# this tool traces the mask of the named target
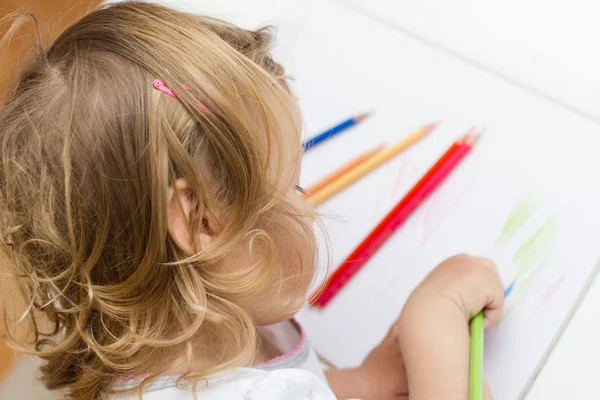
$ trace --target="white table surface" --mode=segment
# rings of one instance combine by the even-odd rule
[[[505,0],[501,2],[489,0],[421,0],[467,19],[504,37],[517,41],[526,48],[545,54],[591,81],[600,82],[600,51],[596,41],[600,34],[600,2],[593,0]],[[600,398],[600,390],[595,380],[598,373],[595,361],[600,358],[600,286],[597,281],[590,290],[530,391],[527,400],[566,399],[585,399]],[[301,7],[288,0],[162,0],[164,4],[185,8],[194,12],[218,16],[247,27],[252,27],[266,22],[278,24],[298,24],[302,16]],[[412,1],[404,0],[409,6]],[[569,82],[565,80],[564,85],[568,86]]]

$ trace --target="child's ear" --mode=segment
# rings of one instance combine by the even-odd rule
[[[211,243],[211,239],[210,230],[206,219],[196,214],[198,207],[196,196],[192,193],[191,186],[186,178],[180,178],[171,186],[169,195],[167,216],[168,230],[170,236],[173,241],[182,251],[186,256],[191,256],[199,252]]]

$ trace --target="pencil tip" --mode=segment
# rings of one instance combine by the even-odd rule
[[[370,110],[370,111],[363,113],[357,115],[352,118],[357,122],[359,122],[365,119],[370,116],[373,112],[373,110]]]
[[[515,283],[515,281],[514,281],[505,289],[504,294],[504,298],[507,298],[511,293],[514,287]]]
[[[464,143],[469,144],[475,131],[475,127],[473,126],[465,133],[461,136],[459,138],[457,141],[457,143]]]
[[[479,134],[474,134],[469,136],[466,140],[466,144],[467,144],[472,147],[473,146],[478,142],[481,136],[481,134],[477,133]]]
[[[440,123],[440,121],[436,121],[434,122],[433,122],[424,126],[423,129],[426,133],[428,133],[435,129]]]

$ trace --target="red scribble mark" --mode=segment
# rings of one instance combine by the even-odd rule
[[[394,198],[398,196],[399,194],[400,187],[403,182],[403,180],[414,168],[410,166],[410,161],[409,157],[405,157],[401,159],[400,167],[399,166],[396,178],[392,186],[392,193],[391,193]]]
[[[532,319],[544,303],[546,303],[553,295],[558,289],[566,278],[567,274],[564,274],[552,284],[550,286],[546,291],[542,294],[540,302],[530,316]]]
[[[562,276],[551,286],[551,287],[546,290],[542,296],[542,302],[546,301],[547,300],[553,295],[564,280],[566,276],[566,274]]]
[[[393,199],[399,199],[399,194],[400,188],[405,179],[416,169],[411,163],[411,159],[407,156],[400,159],[399,167],[397,171],[396,176],[391,186],[392,190],[388,192],[390,197]],[[383,185],[380,191],[379,200],[377,206],[373,208],[372,219],[375,219],[386,202],[387,197],[384,194],[385,191],[389,190],[390,185]]]

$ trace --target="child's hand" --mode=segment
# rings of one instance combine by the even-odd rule
[[[483,309],[485,317],[485,324],[488,328],[500,318],[503,304],[503,287],[494,265],[490,260],[464,255],[458,255],[445,261],[435,268],[413,292],[404,307],[397,325],[398,337],[405,365],[411,400],[462,400],[469,397],[469,320]],[[492,399],[486,385],[484,399]]]
[[[430,300],[450,301],[460,309],[467,321],[482,310],[484,311],[486,328],[497,322],[501,315],[504,299],[503,287],[496,268],[493,262],[484,258],[461,254],[450,258],[443,262],[434,269],[414,291],[405,307],[412,307],[418,303],[422,305],[429,304]]]

